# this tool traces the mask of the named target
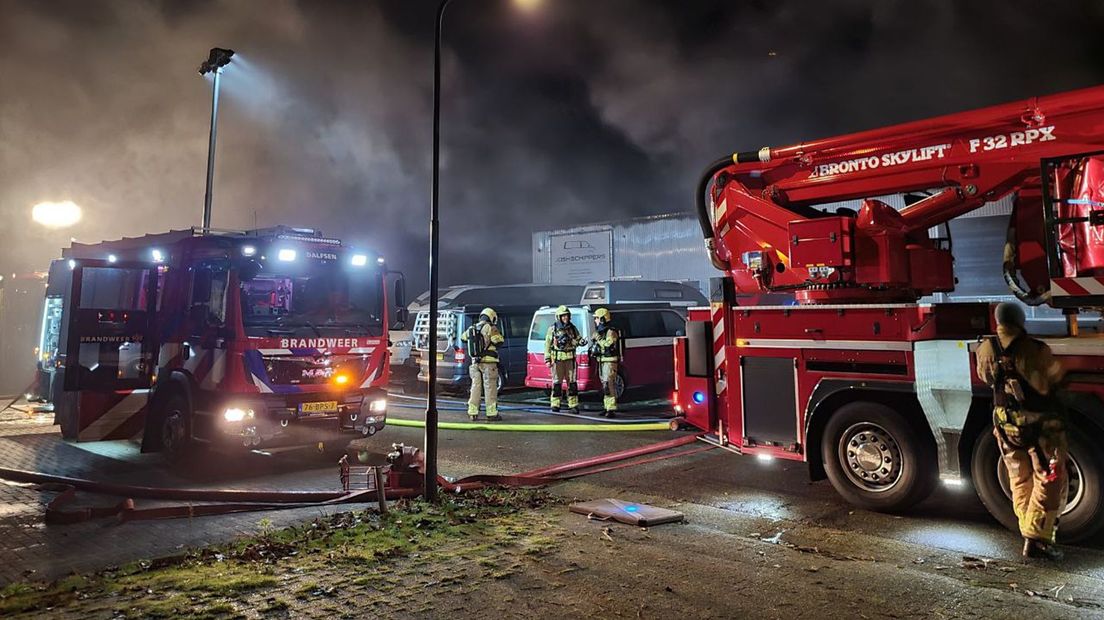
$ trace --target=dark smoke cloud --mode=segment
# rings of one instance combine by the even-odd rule
[[[697,169],[723,152],[787,143],[1098,83],[1104,71],[1104,15],[1098,2],[1033,3],[1010,1],[872,0],[863,2],[548,0],[540,15],[520,16],[498,0],[456,0],[447,18],[442,195],[443,281],[524,281],[530,277],[530,236],[533,230],[686,209]],[[210,89],[194,71],[210,46],[230,46],[242,53],[241,62],[226,75],[217,164],[215,225],[234,228],[281,223],[312,226],[379,249],[408,274],[414,288],[424,287],[428,186],[432,14],[435,2],[403,0],[364,2],[269,0],[62,1],[0,0],[0,224],[8,232],[0,246],[0,270],[40,268],[73,235],[88,241],[197,224],[202,204]],[[28,224],[31,204],[68,197],[85,207],[86,222],[66,233],[49,233]]]

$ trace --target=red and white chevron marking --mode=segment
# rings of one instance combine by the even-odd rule
[[[1052,297],[1064,297],[1083,296],[1104,295],[1104,277],[1074,277],[1072,278],[1056,278],[1051,280],[1051,293]]]
[[[127,439],[134,437],[141,431],[148,401],[149,389],[136,390],[110,393],[82,392],[78,398],[80,425],[76,441],[93,441]]]
[[[727,377],[727,370],[725,367],[725,357],[724,348],[726,340],[725,337],[725,305],[721,303],[713,303],[711,306],[711,317],[713,328],[714,369],[718,377]],[[716,383],[716,390],[718,395],[724,394],[727,386],[727,381],[723,379],[718,379]]]

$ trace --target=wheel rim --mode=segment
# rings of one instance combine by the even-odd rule
[[[619,373],[615,379],[615,393],[618,399],[624,394],[625,386],[623,377]]]
[[[898,441],[884,428],[871,422],[862,422],[851,426],[842,433],[838,448],[838,459],[849,481],[857,487],[866,491],[877,493],[888,491],[896,486],[901,479],[903,456]]]
[[[1072,453],[1067,456],[1066,464],[1068,475],[1068,487],[1067,502],[1060,516],[1064,516],[1076,509],[1084,497],[1085,491],[1082,469]],[[997,478],[1002,491],[1010,503],[1012,500],[1011,487],[1006,466],[1002,457],[998,455],[996,460]]]

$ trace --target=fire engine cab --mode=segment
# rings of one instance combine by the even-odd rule
[[[372,435],[384,426],[387,413],[388,331],[405,321],[403,275],[388,271],[383,257],[350,248],[312,229],[280,227],[242,232],[179,230],[93,244],[72,244],[50,267],[39,350],[51,363],[40,366],[39,395],[53,402],[56,420],[66,440],[81,441],[139,438],[144,451],[162,451],[175,458],[198,444],[252,451],[313,444],[342,450],[351,438]]]
[[[972,485],[990,513],[1014,529],[1007,475],[991,430],[991,392],[975,374],[978,339],[994,333],[991,306],[983,303],[934,303],[936,294],[952,291],[956,283],[948,220],[1009,196],[1013,204],[1004,256],[993,256],[1013,294],[1026,304],[1062,308],[1068,317],[1066,336],[1045,339],[1067,369],[1070,489],[1058,534],[1068,541],[1092,537],[1104,524],[1104,336],[1079,331],[1077,313],[1099,312],[1104,300],[1104,87],[1096,87],[832,138],[739,152],[709,165],[694,195],[708,255],[723,275],[715,280],[710,307],[691,309],[686,336],[675,340],[676,407],[717,446],[759,458],[807,461],[813,478],[828,478],[846,500],[874,510],[900,510],[925,498],[940,480],[951,486]],[[794,294],[797,306],[740,305],[736,295]],[[886,202],[907,192],[924,197],[902,209]]]

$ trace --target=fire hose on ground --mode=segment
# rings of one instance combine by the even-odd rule
[[[636,423],[618,425],[612,424],[517,424],[498,422],[479,423],[475,422],[440,422],[436,425],[443,430],[472,430],[516,432],[620,432],[655,431],[672,430],[672,421]],[[388,418],[387,425],[394,426],[423,428],[426,423],[421,420],[411,420],[396,418]]]
[[[125,485],[15,469],[0,468],[0,479],[21,483],[61,486],[60,493],[46,507],[46,522],[51,524],[74,523],[99,518],[116,517],[121,521],[147,520],[216,515],[234,513],[376,502],[379,495],[376,489],[352,491],[262,491],[186,489]],[[438,482],[442,489],[455,493],[462,493],[492,486],[516,487],[538,487],[569,479],[688,455],[710,450],[713,446],[704,446],[668,454],[656,454],[696,442],[700,433],[675,439],[558,464],[512,475],[483,474],[465,477],[454,481],[439,477]],[[126,498],[112,506],[84,507],[66,511],[65,506],[73,502],[78,491]],[[423,492],[420,487],[384,488],[386,500],[418,497]],[[134,499],[205,503],[141,508],[135,506]]]
[[[554,412],[544,408],[503,405],[499,404],[499,411],[505,412],[516,411],[551,416],[579,419],[599,422],[605,425],[633,425],[647,423],[668,423],[678,417],[660,417],[625,419],[614,419],[563,412]],[[419,402],[420,405],[393,403],[394,407],[424,410],[426,398],[416,396],[390,393],[388,398],[397,399],[404,399]],[[466,403],[458,400],[442,399],[438,403],[462,405],[454,407],[438,406],[438,410],[449,411],[466,412]],[[578,425],[586,429],[592,429],[594,426]],[[658,429],[639,429],[642,430],[659,430]],[[395,420],[389,420],[390,424]]]

